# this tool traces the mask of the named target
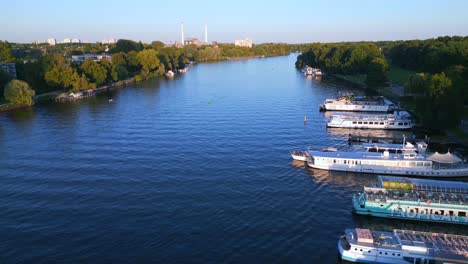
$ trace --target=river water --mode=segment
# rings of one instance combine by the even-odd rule
[[[376,176],[313,170],[291,160],[289,150],[310,146],[317,149],[330,146],[347,149],[347,131],[325,129],[325,115],[317,110],[325,98],[334,97],[338,90],[351,90],[345,84],[326,79],[318,80],[307,79],[293,67],[297,55],[290,56],[196,65],[187,73],[172,80],[154,79],[91,98],[65,104],[51,103],[0,115],[0,263],[125,263],[188,263],[250,262],[271,263],[293,262],[306,263],[340,263],[335,242],[345,228],[362,227],[390,230],[394,228],[409,228],[421,230],[463,232],[462,228],[430,224],[420,224],[354,216],[350,198],[366,184],[374,183]],[[309,121],[304,124],[304,114]]]

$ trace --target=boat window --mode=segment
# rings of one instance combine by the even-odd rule
[[[362,122],[358,122],[358,124],[362,124]]]
[[[415,166],[415,162],[409,162],[409,166]]]
[[[404,124],[405,126],[409,124],[405,122]]]
[[[363,122],[363,124],[368,124],[368,122]]]
[[[462,217],[466,217],[466,212],[464,211],[460,211],[458,214],[458,216]]]
[[[394,123],[392,122],[390,122],[389,125],[394,125]]]
[[[357,122],[355,121],[353,121],[352,124],[357,124]]]
[[[404,124],[399,122],[398,125],[400,126]]]
[[[423,166],[423,162],[417,162],[417,166]]]
[[[334,158],[333,163],[336,164],[336,159],[335,160]]]
[[[342,161],[345,163],[343,164],[347,164],[347,160]]]
[[[425,162],[425,166],[431,166],[431,162]]]
[[[380,125],[384,125],[384,122],[380,122]]]

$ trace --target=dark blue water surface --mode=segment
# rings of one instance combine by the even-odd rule
[[[336,241],[345,228],[360,226],[390,230],[394,228],[415,228],[447,231],[448,227],[358,217],[352,214],[351,198],[353,193],[375,180],[375,176],[328,172],[308,169],[301,163],[293,163],[288,151],[297,148],[347,147],[347,131],[325,129],[325,116],[317,110],[324,98],[334,97],[337,91],[350,89],[344,84],[329,80],[310,80],[294,69],[295,55],[282,57],[196,65],[187,73],[172,80],[154,79],[91,98],[64,104],[53,103],[0,115],[0,263],[156,263],[240,263],[244,262],[267,263],[297,262],[302,263],[338,263]],[[307,124],[303,123],[304,114],[309,118]],[[457,233],[457,227],[449,227]]]

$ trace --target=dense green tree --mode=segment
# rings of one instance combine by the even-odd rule
[[[99,63],[94,61],[92,58],[88,58],[81,66],[80,68],[86,75],[88,79],[92,82],[96,83],[97,86],[99,86],[105,82],[107,78],[107,69]]]
[[[44,78],[48,85],[58,88],[68,88],[72,86],[78,76],[76,72],[71,66],[64,64],[59,64],[61,65],[56,65],[45,73]]]
[[[0,69],[0,94],[2,97],[4,93],[4,89],[5,85],[13,79],[11,76]]]
[[[128,65],[128,71],[134,73],[139,71],[141,67],[141,65],[139,61],[137,56],[138,54],[139,53],[135,51],[131,51],[127,53],[126,57]]]
[[[151,47],[155,50],[158,51],[166,46],[165,45],[163,42],[159,41],[154,41],[151,43]]]
[[[406,85],[405,89],[407,93],[412,94],[426,94],[427,90],[428,75],[423,73],[419,73],[410,76]]]
[[[82,76],[76,78],[72,84],[73,90],[72,88],[71,92],[77,92],[96,88],[96,84],[94,83],[89,83],[84,73],[80,75]]]
[[[375,58],[369,63],[368,70],[366,78],[366,84],[371,87],[383,86],[387,82],[387,78],[388,66],[384,58],[376,57],[378,58]]]
[[[142,66],[142,71],[143,75],[147,75],[149,72],[154,70],[160,67],[160,62],[158,58],[157,57],[157,52],[151,49],[147,49],[149,50],[144,50],[139,52],[137,56],[139,62]]]
[[[5,85],[4,94],[4,98],[10,102],[17,105],[23,105],[30,106],[34,104],[33,95],[34,97],[35,93],[32,89],[30,89],[28,84],[26,82],[18,80],[11,80],[10,82]]]
[[[140,51],[144,49],[144,47],[142,43],[141,42],[137,42],[130,40],[123,39],[119,39],[116,44],[115,48],[113,49],[113,53],[120,52],[129,53],[127,52],[134,51]]]
[[[0,62],[7,63],[13,62],[15,61],[15,57],[13,56],[11,44],[7,42],[0,41]]]

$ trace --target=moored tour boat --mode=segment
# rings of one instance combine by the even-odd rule
[[[313,168],[326,170],[378,174],[399,175],[413,176],[434,177],[468,177],[468,165],[461,159],[452,153],[440,154],[437,152],[431,155],[425,155],[417,153],[414,149],[402,149],[402,153],[390,153],[389,151],[379,152],[361,152],[339,151],[334,152],[318,151],[309,151],[310,158],[307,159],[307,165]]]
[[[327,123],[327,127],[332,128],[342,128],[365,129],[409,129],[414,127],[414,123],[406,112],[401,113],[397,112],[393,114],[384,115],[352,114],[354,115],[346,114],[342,114],[332,115]]]
[[[463,182],[420,179],[396,177],[390,176],[378,176],[378,185],[375,187],[364,187],[364,192],[353,195],[353,206],[357,214],[388,218],[433,222],[459,224],[468,224],[468,183]]]
[[[335,99],[326,99],[325,103],[320,106],[320,110],[327,111],[342,111],[365,112],[388,112],[394,109],[394,105],[389,101],[382,96],[356,96],[352,93],[339,93]]]
[[[468,236],[438,233],[421,232],[415,231],[397,229],[392,232],[378,231],[372,231],[368,229],[355,228],[345,230],[345,235],[341,236],[338,242],[338,248],[341,259],[353,262],[374,263],[386,263],[390,264],[405,263],[468,263]]]

